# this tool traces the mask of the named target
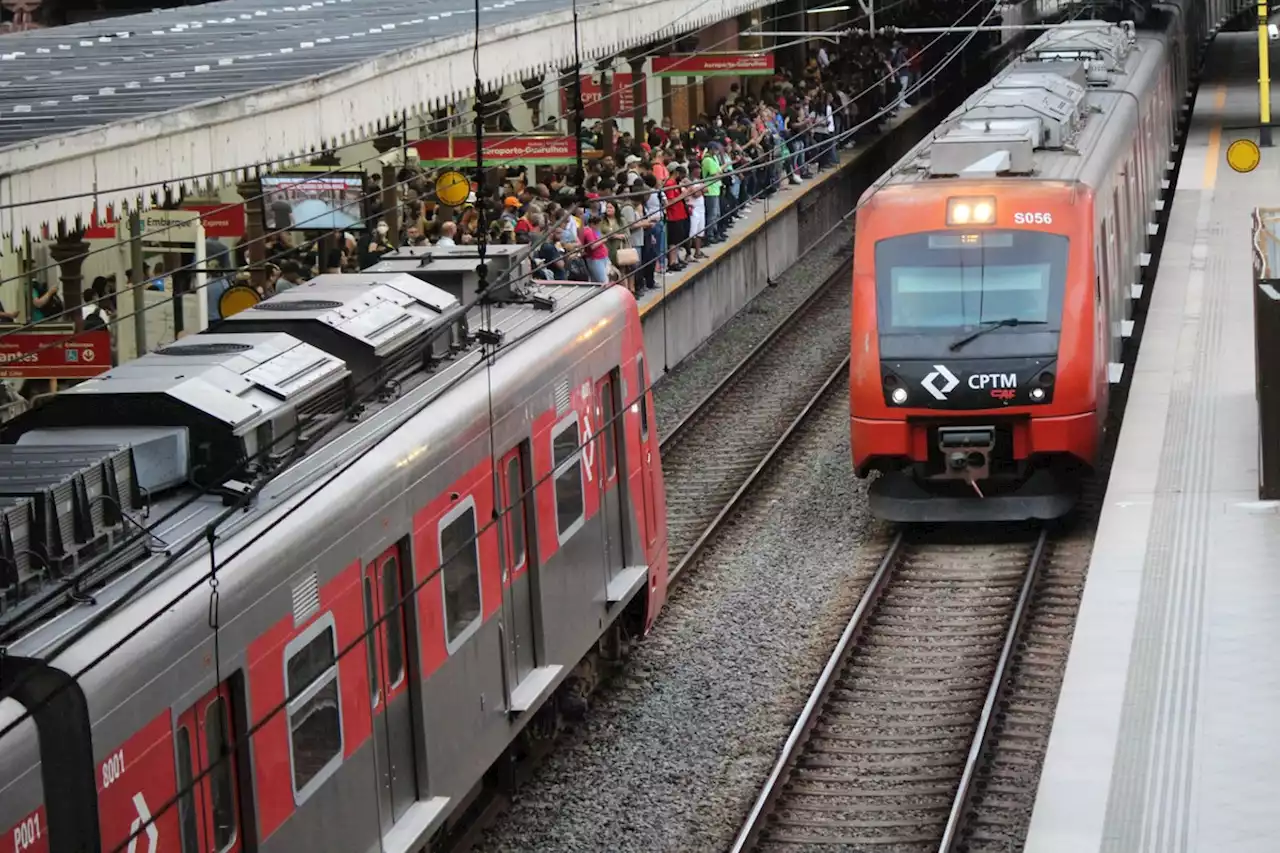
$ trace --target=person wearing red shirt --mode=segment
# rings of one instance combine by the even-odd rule
[[[685,169],[681,167],[675,167],[663,185],[666,202],[665,216],[667,224],[668,270],[676,272],[684,269],[687,265],[679,260],[679,249],[689,238],[689,212],[685,197],[685,191],[682,187],[687,177]]]
[[[609,256],[604,236],[600,232],[602,217],[594,210],[584,216],[585,220],[580,239],[583,247],[584,259],[592,281],[600,283],[608,283]]]

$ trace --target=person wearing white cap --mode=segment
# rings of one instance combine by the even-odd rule
[[[624,163],[626,167],[626,186],[630,189],[640,182],[641,178],[638,167],[642,162],[642,158],[633,154],[626,157]]]

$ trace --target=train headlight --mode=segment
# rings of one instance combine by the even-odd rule
[[[1034,401],[1039,402],[1045,400],[1046,393],[1043,388],[1035,387],[1029,393],[1030,398]]]
[[[906,389],[902,387],[897,387],[891,393],[891,398],[894,403],[900,405],[904,404],[908,397],[908,393]]]
[[[972,198],[958,197],[948,199],[947,208],[947,225],[985,225],[994,224],[996,217],[995,197],[982,197]]]

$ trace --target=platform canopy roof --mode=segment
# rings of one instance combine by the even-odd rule
[[[88,222],[94,209],[119,208],[166,186],[194,186],[191,177],[218,173],[219,183],[233,181],[247,164],[288,162],[318,149],[372,136],[404,114],[417,115],[470,93],[473,87],[474,5],[464,0],[310,0],[306,2],[225,1],[0,37],[0,234],[15,237],[64,223]],[[568,66],[574,59],[572,0],[481,0],[480,67],[485,85],[507,84]],[[712,23],[763,5],[761,0],[581,0],[577,6],[583,60],[599,58]]]

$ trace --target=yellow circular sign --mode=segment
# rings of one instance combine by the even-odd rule
[[[1260,163],[1260,150],[1258,145],[1250,139],[1238,139],[1229,146],[1226,153],[1227,162],[1233,170],[1242,173],[1252,172]]]
[[[219,312],[222,318],[227,318],[250,308],[261,302],[256,290],[248,285],[236,284],[226,290],[219,299]]]
[[[459,206],[465,202],[471,190],[469,179],[459,171],[450,171],[442,174],[436,179],[436,194],[441,202],[450,206]]]

